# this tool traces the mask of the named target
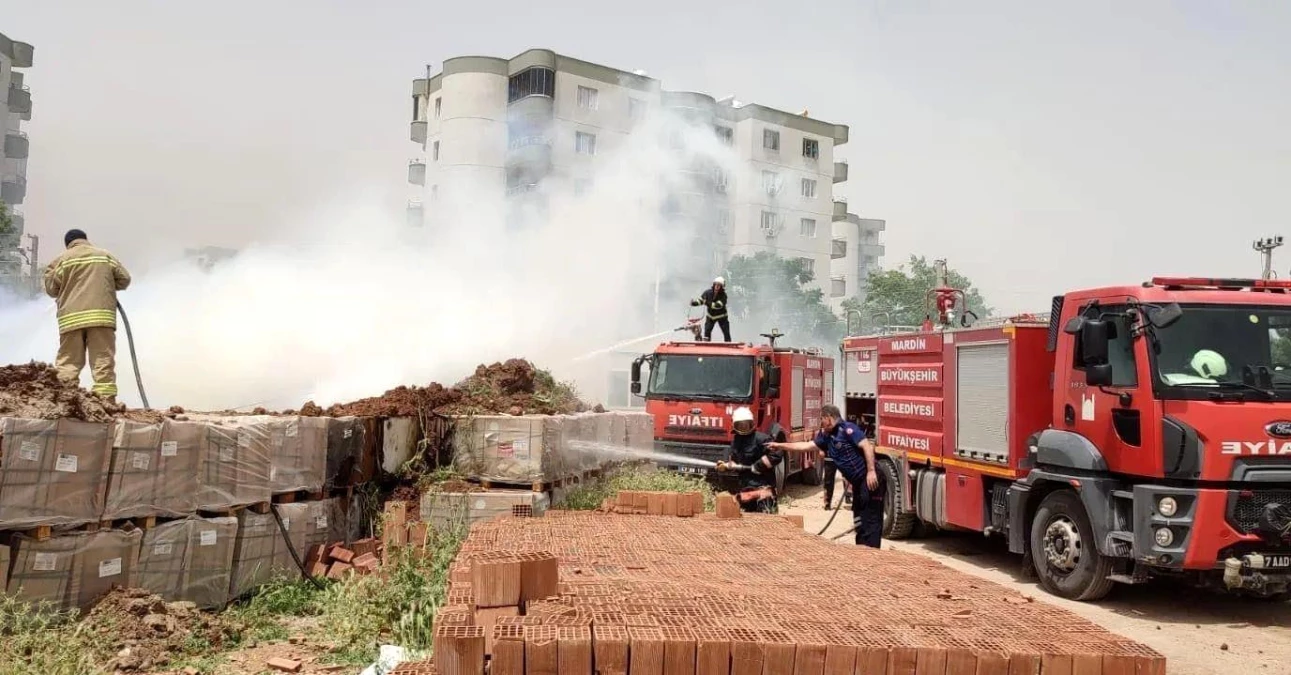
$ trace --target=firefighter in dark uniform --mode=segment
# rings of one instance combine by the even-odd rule
[[[806,451],[821,450],[834,460],[837,469],[851,486],[853,494],[852,509],[856,544],[879,548],[883,524],[883,500],[885,496],[885,482],[877,471],[873,444],[856,424],[844,420],[837,406],[827,405],[822,407],[821,429],[813,440],[794,443],[771,443],[768,447],[781,451]]]
[[[706,290],[697,298],[691,300],[691,306],[703,306],[706,310],[706,314],[703,331],[703,341],[711,341],[714,324],[720,327],[725,342],[731,342],[728,309],[724,278],[717,277],[710,288]]]
[[[717,471],[729,471],[733,465],[740,468],[739,477],[741,510],[748,512],[778,513],[777,495],[775,494],[776,468],[783,460],[783,454],[772,448],[771,437],[755,430],[754,415],[748,407],[742,407],[735,410],[732,416],[734,437],[725,461],[717,463]]]

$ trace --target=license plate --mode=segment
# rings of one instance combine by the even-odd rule
[[[679,466],[676,470],[681,473],[692,474],[707,474],[707,467]]]
[[[1265,569],[1282,569],[1291,568],[1291,555],[1274,555],[1274,556],[1265,556]]]

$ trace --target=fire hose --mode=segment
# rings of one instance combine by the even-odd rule
[[[120,314],[126,330],[127,339],[137,386],[145,410],[150,408],[143,385],[131,328],[128,318],[124,309],[121,304],[117,301],[117,309]]]

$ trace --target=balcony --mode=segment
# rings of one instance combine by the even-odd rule
[[[834,164],[833,183],[837,184],[838,183],[847,181],[849,174],[849,167],[846,161],[836,161]]]
[[[408,182],[415,185],[424,186],[426,177],[426,164],[417,160],[412,160],[408,166]]]
[[[13,68],[27,68],[32,67],[34,58],[34,47],[30,44],[13,40],[12,47]]]
[[[524,183],[516,185],[508,186],[506,189],[506,196],[511,197],[537,191],[539,187],[538,183]]]
[[[425,216],[424,207],[422,203],[418,201],[409,201],[406,212],[406,221],[408,226],[413,227],[420,227],[424,226],[424,220]]]
[[[30,92],[28,87],[24,86],[20,87],[11,86],[9,89],[7,103],[10,112],[28,115],[31,113],[32,103]]]
[[[24,177],[15,175],[6,175],[0,182],[0,200],[10,205],[14,205],[21,204],[25,198],[27,181]]]
[[[885,255],[885,245],[876,243],[864,243],[859,246],[860,251],[863,255],[877,258]]]
[[[9,131],[4,138],[4,157],[11,159],[26,159],[29,155],[29,141],[26,134],[20,131]]]
[[[411,124],[411,130],[410,137],[412,142],[418,143],[424,146],[427,140],[428,124],[426,121],[413,121]]]
[[[839,259],[847,257],[847,241],[844,239],[833,239],[831,243],[831,259]]]
[[[846,200],[841,198],[836,197],[833,203],[833,212],[832,214],[833,220],[845,220],[848,214],[847,211],[848,206]]]

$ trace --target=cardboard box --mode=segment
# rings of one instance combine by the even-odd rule
[[[377,431],[375,418],[344,417],[340,418],[326,418],[327,428],[327,438],[325,484],[327,488],[357,486],[376,478],[377,460]]]
[[[71,591],[75,608],[85,609],[91,606],[114,586],[131,587],[134,583],[142,531],[101,530],[87,535],[85,544],[77,554],[76,574],[73,578]]]
[[[37,420],[3,418],[0,424],[0,529],[17,529],[43,525],[78,525],[99,520],[103,513],[111,449],[110,425],[67,420]]]
[[[239,528],[239,521],[234,516],[208,519],[194,518],[187,521],[187,563],[178,599],[194,602],[200,608],[221,608],[230,600],[229,592],[234,556]]]
[[[422,495],[420,509],[420,520],[436,527],[465,523],[470,524],[499,516],[510,515],[517,506],[526,507],[533,517],[541,517],[549,506],[549,499],[545,493],[517,490],[491,490],[467,493],[426,492]]]
[[[271,492],[276,494],[301,490],[318,491],[323,488],[325,471],[327,463],[327,433],[328,422],[326,418],[291,416],[287,417],[267,416],[261,420],[269,430],[269,448],[270,456],[269,479]]]
[[[138,559],[136,585],[160,596],[169,601],[180,597],[185,578],[191,527],[188,519],[159,524],[144,533]]]
[[[402,417],[400,418],[386,418],[382,423],[380,467],[386,474],[397,474],[403,465],[415,456],[421,433],[419,419]]]
[[[191,420],[203,423],[206,432],[199,443],[198,492],[195,500],[197,510],[223,510],[234,507],[269,501],[271,497],[269,475],[270,470],[269,449],[270,435],[265,416],[234,416],[190,415]]]
[[[477,416],[468,418],[459,418],[453,445],[454,450],[453,465],[456,471],[465,476],[505,483],[529,483],[551,479],[560,475],[546,468],[556,463],[555,459],[547,456],[544,444],[544,428],[547,418],[543,416]]]
[[[13,539],[13,565],[8,584],[8,593],[26,602],[41,603],[54,610],[86,609],[116,585],[126,587],[133,586],[142,531],[105,530],[91,533],[81,532],[55,536],[40,542],[18,534]]]
[[[145,424],[128,421],[115,422],[113,447],[103,519],[155,516],[172,517],[190,515],[195,511],[201,453],[199,449],[207,428],[197,423],[167,420],[160,424]]]
[[[238,525],[237,540],[235,544],[229,593],[230,599],[235,599],[279,576],[298,578],[301,572],[292,559],[278,525],[272,513],[258,514],[248,511],[242,511],[237,515]],[[285,514],[282,519],[290,532],[291,523]]]

